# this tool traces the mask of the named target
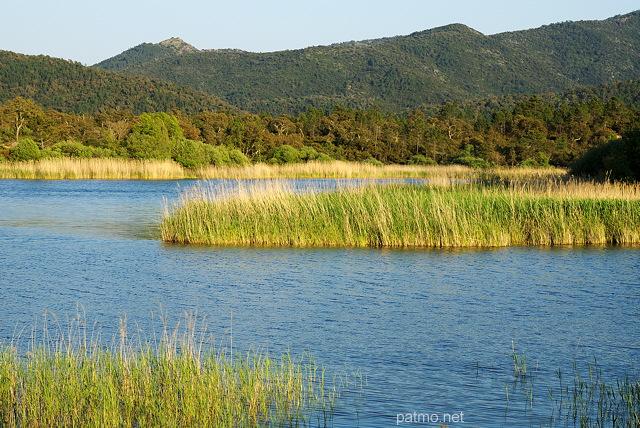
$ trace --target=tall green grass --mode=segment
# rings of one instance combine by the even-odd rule
[[[477,183],[436,185],[393,184],[347,187],[334,191],[316,191],[297,193],[280,182],[267,181],[233,191],[214,189],[203,184],[184,193],[175,206],[169,207],[161,223],[162,239],[168,242],[225,245],[398,247],[469,247],[527,245],[620,244],[640,243],[640,199],[637,187],[601,189],[596,184],[584,185],[546,181],[511,184],[481,184]]]
[[[275,358],[257,350],[235,355],[226,348],[217,349],[207,345],[196,327],[196,318],[187,316],[183,327],[178,326],[172,331],[165,329],[158,342],[130,339],[123,324],[119,339],[108,345],[86,337],[86,326],[78,318],[68,331],[59,331],[53,338],[47,330],[42,338],[33,342],[26,353],[22,353],[13,345],[0,346],[0,425],[10,427],[47,427],[56,426],[107,427],[138,426],[191,427],[324,426],[331,418],[338,392],[325,378],[325,373],[308,356],[296,359],[287,354]]]

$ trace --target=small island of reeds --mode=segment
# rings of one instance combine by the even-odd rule
[[[216,188],[203,182],[185,192],[173,207],[169,207],[161,223],[162,239],[167,242],[214,245],[314,246],[337,247],[479,247],[533,245],[640,244],[640,190],[637,185],[587,182],[565,178],[545,178],[528,180],[456,181],[450,180],[415,183],[382,183],[353,186],[349,185],[334,190],[312,189],[299,193],[282,181],[263,181],[244,186],[240,184],[232,190]]]

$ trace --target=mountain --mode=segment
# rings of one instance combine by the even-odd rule
[[[337,104],[348,107],[361,108],[377,105],[386,110],[400,112],[420,106],[438,105],[450,101],[497,97],[508,94],[561,92],[582,85],[594,85],[640,78],[640,10],[601,21],[562,22],[534,29],[487,36],[462,24],[454,24],[402,36],[268,53],[255,53],[236,50],[209,50],[191,51],[175,49],[162,44],[144,44],[97,65],[101,67],[138,76],[146,76],[190,86],[197,90],[213,94],[234,105],[253,112],[294,113],[310,106],[329,108]]]
[[[145,112],[168,111],[176,108],[190,114],[205,110],[238,110],[215,96],[197,91],[189,87],[141,76],[133,76],[116,73],[93,67],[87,67],[77,63],[45,56],[29,56],[0,50],[0,102],[17,97],[29,98],[46,108],[53,109],[64,112],[85,113],[94,113],[111,109],[130,110],[137,114]]]
[[[95,66],[101,68],[111,71],[118,71],[147,62],[182,54],[200,52],[197,48],[185,42],[179,38],[175,37],[156,44],[148,43],[144,43],[130,49],[120,54],[96,64]]]

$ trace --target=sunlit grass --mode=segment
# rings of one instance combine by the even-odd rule
[[[177,163],[169,160],[137,160],[114,158],[81,159],[77,158],[58,158],[21,162],[0,162],[0,178],[11,179],[177,179],[190,178],[213,179],[259,179],[282,178],[423,178],[449,180],[454,179],[481,179],[485,178],[518,179],[536,177],[557,177],[566,174],[565,169],[553,168],[509,168],[475,169],[459,165],[440,166],[394,165],[377,166],[359,162],[315,162],[280,165],[271,165],[259,163],[243,166],[210,166],[193,170],[186,169]]]
[[[325,372],[308,356],[295,358],[288,354],[276,357],[257,351],[238,353],[206,343],[206,334],[192,313],[173,329],[165,328],[157,341],[127,336],[126,323],[122,322],[119,338],[106,344],[87,336],[87,327],[83,317],[76,317],[67,329],[49,329],[46,325],[39,339],[32,339],[27,351],[22,353],[15,344],[0,347],[0,425],[10,427],[41,427],[62,426],[103,427],[140,426],[196,427],[321,426],[331,420],[338,392],[325,377]]]
[[[640,243],[640,193],[635,185],[604,185],[548,179],[543,181],[482,183],[399,184],[351,186],[332,191],[295,192],[280,181],[266,181],[238,187],[234,190],[215,188],[202,184],[185,192],[173,207],[169,207],[161,225],[162,239],[168,242],[225,245],[326,246],[383,247],[460,247],[526,245],[629,244]]]
[[[134,160],[114,158],[97,158],[93,159],[66,158],[62,159],[45,159],[36,161],[16,162],[8,162],[0,163],[0,178],[9,179],[175,179],[190,178],[186,171],[178,164],[172,161],[146,160]]]

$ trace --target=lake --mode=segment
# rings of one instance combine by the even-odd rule
[[[221,247],[167,245],[159,241],[157,225],[166,203],[177,199],[180,189],[196,183],[191,181],[36,181],[0,180],[0,340],[26,339],[46,309],[62,320],[84,309],[91,331],[109,341],[117,332],[120,318],[126,316],[129,327],[151,338],[160,312],[169,314],[169,324],[176,323],[184,311],[195,311],[206,320],[217,344],[238,350],[254,348],[277,354],[290,350],[294,356],[307,351],[332,374],[359,373],[364,386],[348,390],[335,413],[334,427],[439,426],[445,415],[455,415],[448,427],[520,427],[550,425],[553,412],[549,392],[558,381],[558,369],[570,379],[574,362],[581,368],[595,361],[607,379],[638,373],[640,358],[640,247],[523,247],[480,249],[392,249]],[[529,378],[522,380],[513,375],[512,344],[518,354],[526,356]],[[432,420],[408,421],[413,412],[434,416]]]

